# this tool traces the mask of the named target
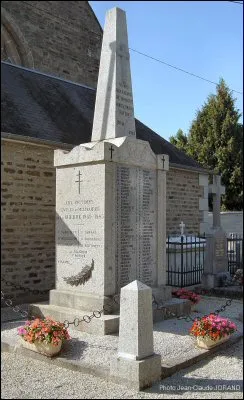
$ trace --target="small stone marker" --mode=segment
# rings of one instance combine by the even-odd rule
[[[122,305],[120,313],[121,319],[120,326],[119,349],[118,356],[138,360],[153,354],[153,336],[152,332],[153,330],[152,307],[151,302],[152,296],[152,292],[151,288],[142,283],[136,280],[121,289],[121,303]]]
[[[111,375],[117,378],[116,381],[128,384],[138,390],[151,386],[153,382],[161,379],[161,356],[154,353],[153,344],[153,328],[152,305],[152,289],[139,281],[136,280],[121,289],[120,316],[119,341],[117,358],[111,362]]]

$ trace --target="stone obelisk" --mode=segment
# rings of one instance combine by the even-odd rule
[[[128,40],[126,20],[126,15],[124,11],[118,8],[114,8],[107,12],[103,38],[99,73],[95,109],[92,136],[92,141],[97,141],[101,140],[127,136],[136,138],[134,112],[132,89],[130,65],[130,57],[128,47]]]

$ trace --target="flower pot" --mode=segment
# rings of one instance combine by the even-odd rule
[[[197,339],[197,346],[201,348],[208,349],[212,348],[226,341],[230,338],[230,335],[226,336],[221,338],[222,339],[213,340],[208,337],[202,337],[198,336]]]
[[[57,355],[60,351],[62,346],[62,342],[61,340],[57,346],[55,346],[51,343],[39,342],[37,341],[33,343],[30,343],[22,339],[21,340],[23,347],[27,348],[28,349],[50,357]]]

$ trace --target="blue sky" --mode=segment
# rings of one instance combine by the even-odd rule
[[[106,10],[117,6],[126,11],[129,40],[129,47],[210,80],[217,83],[222,76],[230,88],[243,93],[243,6],[238,4],[226,1],[99,1],[89,1],[103,29]],[[145,57],[130,50],[131,68],[135,116],[165,139],[176,133],[180,127],[186,134],[195,116],[197,109],[201,108],[210,93],[215,93],[217,89],[214,85],[191,76]],[[237,108],[243,113],[243,95],[234,92]]]

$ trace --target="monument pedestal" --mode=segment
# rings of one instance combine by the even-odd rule
[[[166,301],[167,301],[171,300],[172,296],[172,288],[171,286],[161,285],[157,287],[152,287],[152,294],[156,300],[157,302],[162,303]]]
[[[55,150],[56,185],[56,289],[61,290],[70,290],[74,293],[87,293],[103,296],[112,296],[119,292],[122,287],[137,278],[156,290],[166,284],[166,176],[168,168],[168,155],[154,155],[148,142],[127,137],[113,139],[81,145],[75,148],[69,153],[59,150]],[[91,278],[80,284],[78,278],[86,264],[88,267],[94,259],[94,266],[91,272]],[[164,297],[168,293],[170,289],[165,289]]]
[[[118,302],[117,297],[113,300],[113,298],[101,295],[95,295],[97,294],[83,292],[77,293],[70,290],[59,290],[55,289],[50,291],[50,305],[65,307],[69,308],[83,311],[84,310],[93,310],[102,311],[104,306],[104,314],[110,314],[115,313],[119,311],[119,306]]]
[[[148,142],[128,137],[122,137],[78,146],[68,153],[61,150],[55,150],[56,182],[56,289],[50,291],[50,306],[37,305],[44,315],[58,315],[61,320],[67,319],[73,321],[73,317],[81,319],[82,314],[92,315],[93,311],[102,311],[104,307],[111,307],[111,314],[118,313],[118,305],[113,304],[113,296],[120,293],[121,288],[132,281],[138,279],[152,288],[156,300],[160,303],[171,300],[171,287],[166,286],[166,234],[165,230],[166,216],[166,172],[168,168],[168,155],[154,155]],[[103,318],[93,318],[91,324],[82,324],[82,329],[91,331],[89,326],[96,321],[96,325],[102,324],[97,333],[111,333],[111,326],[116,332],[118,328],[118,314],[108,316],[108,310]],[[88,280],[81,279],[88,272]],[[34,306],[36,313],[38,307]]]
[[[216,287],[222,286],[223,277],[229,275],[228,268],[227,245],[226,233],[221,229],[223,228],[219,227],[211,230],[206,236],[206,252],[204,264],[204,272],[202,276],[202,283],[203,287],[210,289]]]
[[[101,336],[110,334],[118,332],[119,328],[119,314],[109,315],[103,315],[103,314],[99,317],[94,317],[93,315],[93,311],[89,310],[79,310],[61,306],[41,304],[34,304],[30,305],[28,318],[29,318],[33,315],[40,318],[48,317],[48,316],[60,322],[68,321],[73,323],[75,319],[75,324],[71,324],[71,328],[76,329],[80,331],[85,332],[92,334]],[[78,320],[80,321],[78,325]],[[89,317],[92,317],[90,320]],[[84,316],[84,320],[82,320]]]
[[[223,274],[224,276],[229,273],[227,272],[225,273],[221,272],[219,273],[212,274],[204,273],[202,276],[202,284],[204,288],[210,289],[223,286],[222,284],[223,278]]]
[[[209,232],[206,235],[206,253],[204,265],[204,273],[202,276],[202,283],[204,287],[209,289],[223,285],[224,278],[228,278],[230,276],[228,272],[227,240],[225,231],[221,228],[220,219],[221,195],[225,194],[225,188],[221,184],[221,177],[214,174],[213,179],[213,184],[209,185],[209,191],[213,196],[213,225]]]

